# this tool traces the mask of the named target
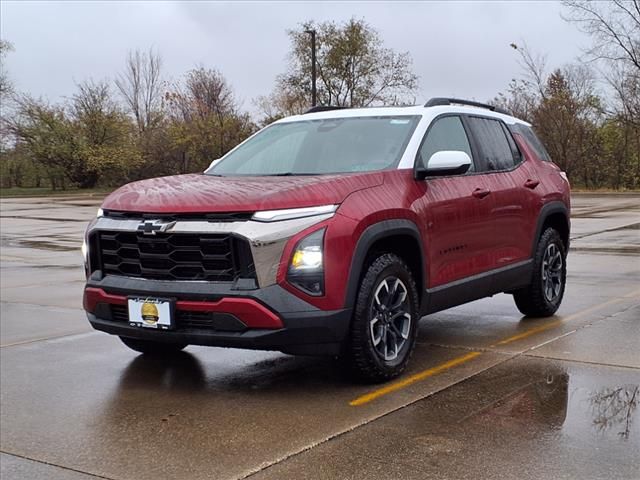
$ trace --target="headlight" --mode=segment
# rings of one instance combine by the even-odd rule
[[[337,209],[339,205],[323,205],[325,206],[308,207],[291,209],[259,211],[253,215],[252,220],[264,222],[271,222],[316,216],[319,215],[333,214]]]
[[[96,216],[96,218],[99,218],[104,216],[104,212],[102,208],[98,208]]]
[[[321,247],[313,245],[311,246],[296,250],[291,261],[291,270],[295,271],[316,270],[322,267],[322,251]]]
[[[324,235],[326,229],[323,228],[314,232],[300,240],[296,246],[292,255],[288,269],[287,280],[293,285],[309,295],[320,296],[324,294],[324,276],[323,245]]]
[[[81,250],[84,260],[85,264],[89,263],[88,262],[88,246],[85,238],[83,241],[81,248]]]

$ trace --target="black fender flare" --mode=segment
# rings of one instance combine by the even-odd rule
[[[366,228],[359,238],[352,256],[351,265],[347,282],[347,291],[345,301],[345,308],[352,308],[354,307],[362,273],[366,257],[372,245],[379,240],[389,237],[399,235],[407,235],[413,237],[419,246],[420,266],[421,279],[417,279],[422,286],[422,291],[418,292],[418,301],[422,303],[427,282],[427,275],[422,236],[417,226],[413,221],[406,219],[392,219],[381,221],[373,224]]]
[[[562,213],[567,221],[567,225],[570,232],[570,221],[569,210],[563,201],[553,201],[543,205],[538,216],[535,234],[533,238],[531,250],[531,258],[535,257],[535,252],[537,247],[538,241],[543,232],[542,231],[543,226],[548,217],[557,213]],[[569,250],[569,237],[568,235],[566,249]]]

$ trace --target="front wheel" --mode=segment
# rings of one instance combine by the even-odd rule
[[[155,341],[144,340],[120,336],[120,339],[126,346],[140,353],[152,355],[170,355],[179,352],[185,348],[188,344],[184,343],[155,342]]]
[[[395,254],[382,254],[375,259],[366,270],[359,289],[351,327],[347,353],[351,368],[357,378],[366,382],[380,382],[399,376],[405,368],[414,348],[419,317],[417,294],[415,283],[410,270],[403,260]]]
[[[548,228],[543,233],[538,243],[534,260],[532,280],[528,286],[514,292],[514,299],[517,307],[523,315],[535,317],[545,317],[553,315],[559,307],[564,295],[566,280],[566,253],[564,243],[559,233],[554,228]]]

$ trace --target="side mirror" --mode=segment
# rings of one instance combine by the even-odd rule
[[[429,160],[426,167],[420,165],[416,170],[416,179],[423,179],[430,176],[439,176],[458,175],[463,174],[468,171],[472,163],[471,159],[467,153],[462,151],[455,151],[440,151],[433,154]]]

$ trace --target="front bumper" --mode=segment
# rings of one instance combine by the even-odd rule
[[[89,278],[85,291],[85,305],[90,323],[97,330],[121,336],[157,341],[178,342],[199,345],[267,350],[277,350],[293,354],[338,355],[347,334],[351,316],[351,309],[327,311],[321,310],[309,304],[277,285],[251,290],[240,290],[236,284],[204,282],[147,280],[126,277],[107,276],[100,278]],[[122,314],[128,296],[149,296],[175,299],[178,313],[182,307],[186,311],[209,312],[216,316],[233,317],[237,321],[211,322],[206,325],[181,324],[179,320],[172,331],[150,329],[130,326]],[[120,315],[115,314],[115,307],[120,308]]]

